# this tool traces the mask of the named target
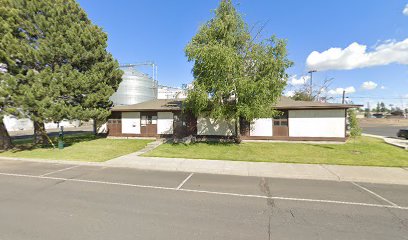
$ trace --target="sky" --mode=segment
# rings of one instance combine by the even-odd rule
[[[371,109],[379,101],[401,107],[408,107],[408,0],[346,0],[338,1],[316,0],[303,1],[297,0],[274,1],[268,0],[234,0],[234,4],[250,27],[264,26],[262,34],[263,39],[273,35],[287,40],[289,59],[295,63],[287,72],[291,76],[285,94],[289,95],[299,87],[301,83],[310,81],[308,70],[317,70],[313,75],[313,83],[318,84],[329,78],[333,79],[327,93],[337,102],[341,101],[341,94],[345,89],[347,98],[355,103],[364,104],[370,103]],[[194,80],[191,72],[192,64],[187,61],[184,51],[186,45],[197,32],[199,27],[213,16],[213,10],[218,6],[219,0],[160,0],[156,1],[146,0],[78,0],[79,4],[84,8],[92,22],[102,28],[108,35],[108,49],[121,64],[149,61],[154,61],[158,66],[158,79],[160,84],[177,87]]]

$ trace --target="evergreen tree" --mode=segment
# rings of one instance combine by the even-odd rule
[[[15,101],[15,95],[17,91],[17,78],[24,78],[25,71],[23,59],[30,60],[26,55],[31,49],[28,44],[28,40],[25,36],[23,29],[29,29],[25,27],[27,24],[21,17],[21,11],[14,7],[11,0],[0,0],[0,83],[0,150],[6,150],[12,147],[12,142],[4,123],[3,120],[6,115],[20,116],[17,109],[18,105]]]
[[[379,113],[381,111],[381,107],[379,102],[378,101],[376,108],[375,109],[376,113]]]
[[[35,144],[42,144],[47,139],[44,123],[50,121],[58,122],[64,119],[71,119],[88,120],[92,118],[99,120],[105,119],[109,114],[110,103],[109,98],[117,88],[121,80],[122,73],[118,68],[118,62],[106,51],[107,43],[107,35],[99,27],[92,24],[86,14],[74,0],[45,0],[41,1],[19,0],[13,0],[14,7],[22,12],[21,17],[31,25],[23,29],[32,49],[27,54],[26,58],[35,60],[24,63],[27,73],[24,78],[20,78],[18,82],[18,93],[15,99],[20,105],[23,111],[34,123]]]
[[[215,119],[221,119],[234,120],[236,132],[237,142],[240,138],[240,119],[251,121],[256,118],[265,117],[271,117],[279,113],[273,107],[279,99],[286,84],[288,77],[285,70],[293,64],[288,60],[285,41],[272,37],[263,41],[257,41],[256,36],[251,37],[248,27],[234,7],[231,0],[222,0],[215,12],[214,18],[204,24],[186,47],[185,51],[189,61],[194,61],[193,73],[195,81],[186,101],[186,109],[190,110],[197,116],[206,115]]]
[[[381,102],[380,105],[380,111],[384,113],[387,112],[388,112],[388,110],[385,105],[384,102]]]

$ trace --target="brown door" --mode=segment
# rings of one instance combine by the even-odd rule
[[[284,113],[279,116],[273,118],[273,136],[284,137],[285,137],[289,136],[288,129],[288,111],[281,111]]]
[[[155,112],[142,112],[141,115],[141,125],[140,123],[141,129],[141,136],[146,137],[153,137],[157,136],[157,113]]]

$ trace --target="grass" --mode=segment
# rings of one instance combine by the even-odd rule
[[[65,148],[61,150],[57,148],[53,149],[52,147],[38,148],[31,145],[32,139],[19,139],[13,141],[16,146],[15,149],[3,152],[0,152],[0,157],[32,158],[55,160],[73,160],[95,162],[101,162],[137,151],[145,147],[147,143],[151,142],[151,140],[121,139],[111,139],[96,137],[91,134],[78,134],[74,135],[66,135],[64,140]],[[57,140],[54,136],[53,141],[57,146]]]
[[[306,163],[307,164],[325,164],[348,165],[400,167],[408,167],[408,151],[386,144],[382,140],[368,137],[360,137],[355,140],[350,140],[344,144],[316,144],[290,143],[250,142],[238,144],[226,143],[197,143],[188,145],[184,144],[164,144],[150,152],[143,155],[145,156],[202,159],[243,161],[264,162]]]

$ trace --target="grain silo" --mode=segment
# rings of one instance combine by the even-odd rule
[[[127,105],[134,104],[147,101],[152,100],[157,98],[157,81],[154,77],[157,73],[157,67],[152,63],[144,63],[140,64],[131,64],[120,66],[124,73],[122,77],[122,81],[119,86],[117,91],[111,96],[111,100],[115,106],[122,105]],[[151,65],[153,70],[152,74],[152,78],[148,75],[137,70],[136,67],[142,65]]]

